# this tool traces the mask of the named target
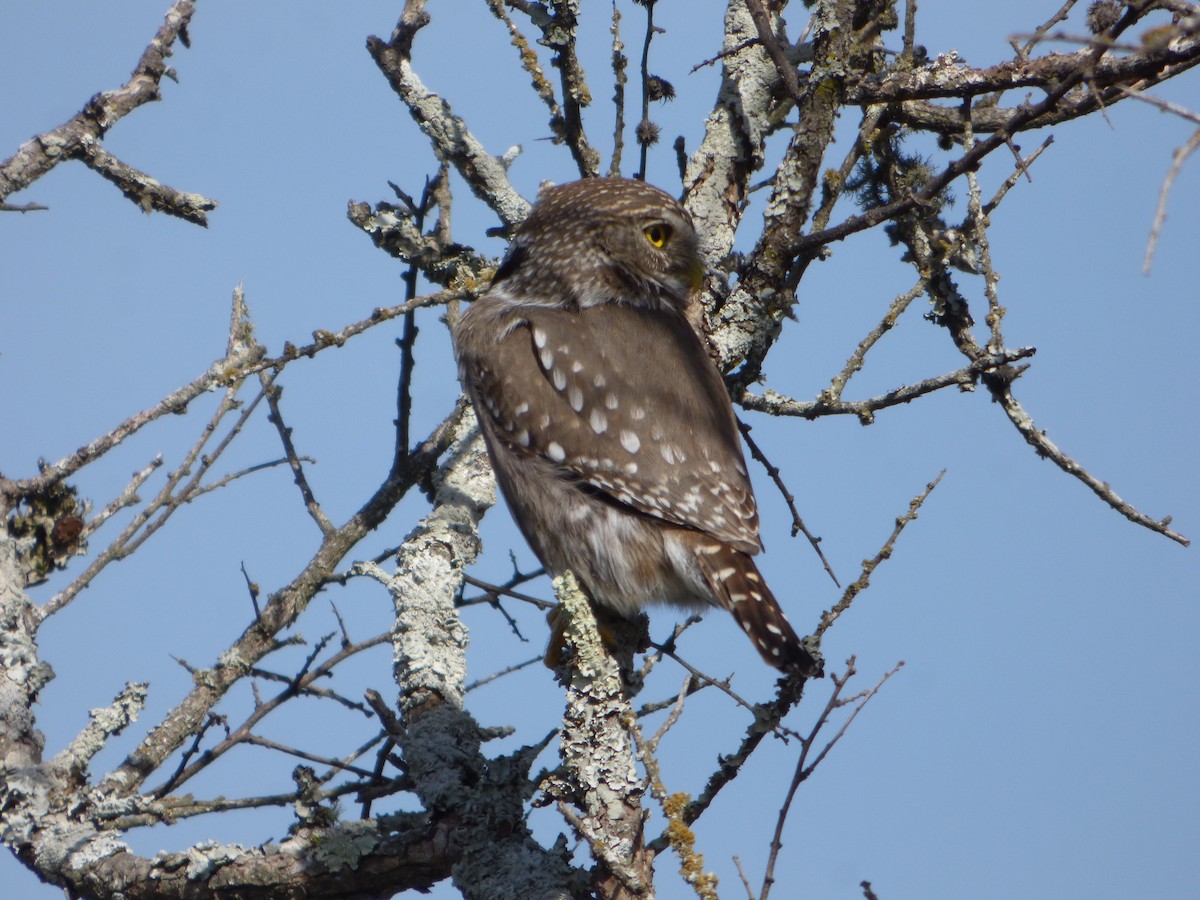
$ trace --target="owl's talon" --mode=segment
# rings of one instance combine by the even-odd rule
[[[567,644],[566,631],[567,623],[566,616],[561,606],[556,606],[547,611],[546,618],[551,630],[543,660],[547,668],[556,669],[565,661]],[[617,649],[618,643],[615,631],[601,621],[597,621],[597,631],[605,647],[612,651]]]

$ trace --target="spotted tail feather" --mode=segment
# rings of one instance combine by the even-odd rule
[[[786,672],[794,672],[811,677],[820,677],[822,665],[792,628],[777,601],[749,555],[723,544],[709,544],[696,553],[697,562],[721,603],[728,609],[750,638],[764,660],[772,666]]]

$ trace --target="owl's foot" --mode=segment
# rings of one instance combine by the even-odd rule
[[[551,631],[543,661],[547,668],[556,669],[565,661],[567,640],[566,635],[567,617],[561,606],[555,606],[545,614]],[[611,653],[618,649],[618,639],[613,627],[597,617],[597,630],[604,645]]]

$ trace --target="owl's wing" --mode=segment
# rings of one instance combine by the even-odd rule
[[[691,327],[678,314],[610,303],[578,311],[522,307],[516,325],[505,332],[488,360],[478,360],[471,377],[479,413],[490,417],[492,437],[517,455],[538,458],[563,477],[575,480],[593,492],[652,517],[707,532],[746,553],[759,551],[758,516],[728,392]]]

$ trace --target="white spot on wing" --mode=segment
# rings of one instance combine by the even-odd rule
[[[558,368],[553,368],[551,375],[554,386],[557,390],[562,391],[566,385],[566,375],[564,371]]]
[[[592,408],[589,418],[591,427],[596,434],[601,434],[605,432],[608,424],[606,414],[598,408]]]
[[[534,342],[537,348],[541,349],[544,348],[547,342],[547,336],[543,329],[535,326],[532,333]]]
[[[618,397],[612,393],[606,394],[605,405],[609,410],[616,410],[619,405]]]
[[[630,453],[636,453],[640,448],[640,439],[636,433],[628,430],[621,430],[619,437],[621,445]]]
[[[583,407],[583,397],[582,392],[578,386],[572,385],[568,392],[568,397],[570,405],[576,412],[580,412]]]
[[[566,455],[564,448],[558,442],[552,441],[547,446],[547,455],[556,462],[564,462]]]

